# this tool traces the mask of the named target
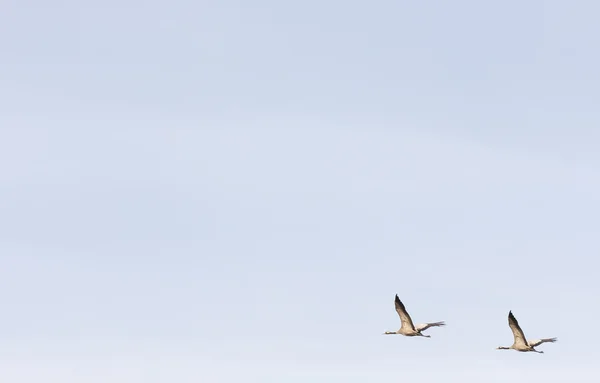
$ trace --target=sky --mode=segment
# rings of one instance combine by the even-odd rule
[[[598,382],[599,337],[590,321],[598,317],[600,201],[600,71],[598,3],[593,1],[301,1],[76,1],[4,0],[0,17],[0,297],[0,380],[15,383],[289,382],[385,382],[408,379],[420,382]],[[416,323],[445,320],[447,327],[428,329],[431,339],[381,335],[400,326],[392,301],[397,292]],[[545,354],[495,350],[513,343],[506,316],[511,309],[529,338],[558,337],[558,342],[537,347]]]

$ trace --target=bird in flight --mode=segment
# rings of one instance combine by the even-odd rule
[[[556,342],[557,338],[548,338],[533,340],[527,340],[517,320],[512,313],[512,311],[509,311],[508,320],[509,326],[513,333],[514,339],[514,343],[509,347],[496,347],[500,350],[504,350],[513,349],[522,352],[532,352],[543,353],[543,351],[535,350],[535,347],[540,345],[543,343],[551,343]]]
[[[395,331],[386,331],[384,335],[398,334],[406,336],[414,336],[431,337],[428,335],[424,335],[422,332],[432,327],[445,326],[445,322],[441,321],[442,322],[425,323],[415,326],[403,303],[400,300],[396,293],[395,300],[395,307],[401,321],[401,326],[399,330]]]

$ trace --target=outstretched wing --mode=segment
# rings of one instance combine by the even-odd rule
[[[431,327],[436,327],[445,326],[445,322],[441,321],[442,322],[427,323],[423,324],[419,324],[416,326],[416,330],[419,331],[423,331]]]
[[[557,341],[557,338],[543,338],[545,339],[529,340],[528,339],[528,343],[531,347],[535,347],[541,345],[542,343],[546,343],[548,342],[552,343]]]
[[[415,329],[414,325],[410,316],[406,310],[404,305],[400,300],[397,294],[396,293],[395,300],[395,307],[398,314],[401,320],[401,329],[409,329],[415,331]]]
[[[510,310],[509,312],[508,321],[514,337],[514,344],[516,345],[527,346],[528,344],[526,340],[525,336],[515,317],[514,316]]]

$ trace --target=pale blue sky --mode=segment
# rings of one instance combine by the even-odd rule
[[[287,382],[386,382],[397,379],[424,382],[596,382],[600,373],[597,329],[586,324],[598,317],[600,201],[600,71],[598,3],[591,1],[295,1],[73,1],[4,1],[0,14],[0,288],[0,380],[13,383]],[[416,322],[446,320],[448,327],[430,330],[431,340],[380,335],[399,326],[392,300],[398,292]],[[559,343],[541,346],[544,355],[494,350],[513,341],[506,317],[512,308],[529,338],[559,336]]]

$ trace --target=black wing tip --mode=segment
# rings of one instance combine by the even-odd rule
[[[509,313],[508,318],[510,323],[511,321],[517,324],[518,326],[518,321],[513,314],[512,311],[509,311]]]
[[[400,307],[404,308],[404,305],[396,293],[395,300],[395,305],[396,307]]]

